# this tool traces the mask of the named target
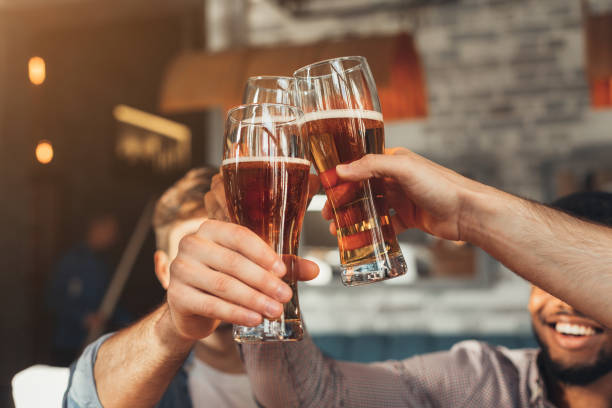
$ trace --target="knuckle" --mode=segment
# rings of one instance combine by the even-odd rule
[[[199,230],[198,228],[198,233],[205,236],[212,230],[216,227],[215,226],[216,220],[209,218],[208,218],[204,220],[204,221],[200,226]]]
[[[230,253],[232,254],[228,254],[225,258],[225,262],[226,266],[229,270],[236,271],[240,271],[243,269],[243,265],[242,261],[241,256],[235,253]]]
[[[265,296],[260,294],[255,296],[251,297],[251,307],[255,310],[265,310],[267,306],[268,302],[268,298]]]
[[[177,277],[183,274],[186,268],[186,263],[182,256],[178,255],[170,265],[170,276],[173,277]],[[171,278],[170,283],[169,289],[172,285],[173,280]]]
[[[214,303],[214,299],[209,297],[205,297],[199,302],[197,311],[200,315],[208,317],[212,317],[213,316],[216,309]]]
[[[196,238],[195,234],[189,234],[181,238],[181,239],[179,243],[179,253],[189,253],[193,252],[196,248],[198,239]]]
[[[248,230],[244,227],[236,224],[227,224],[231,226],[228,228],[229,238],[231,245],[238,247],[242,246],[246,241],[250,238]]]
[[[360,165],[361,164],[368,166],[372,165],[376,161],[376,157],[372,154],[368,154],[364,156],[364,158],[360,161]]]
[[[215,293],[222,294],[227,293],[228,289],[229,289],[230,283],[229,279],[224,275],[214,277],[212,281],[212,288],[214,292]]]

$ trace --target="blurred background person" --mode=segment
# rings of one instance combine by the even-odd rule
[[[54,318],[54,326],[52,348],[52,363],[61,366],[68,366],[80,353],[89,330],[104,325],[105,321],[97,312],[110,280],[111,270],[107,262],[108,252],[117,244],[118,224],[116,217],[109,213],[94,216],[88,223],[84,239],[64,254],[55,268],[48,288],[47,301]],[[118,308],[112,323],[121,325],[129,323],[129,317]]]

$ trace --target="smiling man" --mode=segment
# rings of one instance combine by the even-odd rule
[[[586,407],[605,406],[612,407],[612,330],[576,310],[569,305],[537,287],[533,287],[529,303],[529,310],[531,314],[534,333],[541,348],[537,361],[550,398],[558,407]],[[562,198],[552,205],[580,218],[612,226],[612,194],[602,193],[579,193]]]

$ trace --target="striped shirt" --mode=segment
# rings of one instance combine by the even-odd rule
[[[544,384],[537,365],[538,349],[511,350],[476,341],[459,342],[450,351],[427,354],[400,361],[391,361],[369,364],[336,361],[323,355],[309,337],[298,343],[246,344],[242,346],[243,356],[254,394],[260,405],[267,408],[278,408],[300,407],[306,408],[365,407],[447,407],[451,408],[470,407],[554,407],[546,398]]]

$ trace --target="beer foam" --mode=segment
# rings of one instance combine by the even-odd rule
[[[233,164],[249,162],[270,162],[275,163],[280,162],[298,164],[306,165],[310,167],[311,163],[310,161],[306,159],[290,157],[274,156],[250,156],[246,157],[242,157],[225,159],[222,162],[222,166]]]
[[[377,111],[352,109],[337,109],[333,110],[327,110],[305,113],[302,119],[302,122],[306,122],[324,119],[343,118],[368,119],[371,120],[383,121],[383,114]]]

